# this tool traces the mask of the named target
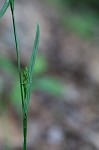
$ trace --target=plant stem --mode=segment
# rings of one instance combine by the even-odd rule
[[[24,139],[23,150],[27,150],[27,115],[25,114],[23,119],[24,129]]]
[[[14,34],[16,49],[17,59],[18,66],[18,69],[20,80],[21,94],[22,102],[22,106],[24,106],[24,101],[23,94],[22,81],[21,71],[20,62],[20,56],[19,52],[18,43],[17,35],[15,21],[14,12],[11,6],[12,17],[13,22],[13,26]],[[22,110],[23,110],[23,109],[22,108]]]
[[[11,4],[10,4],[12,16],[13,24],[14,35],[16,48],[17,60],[18,65],[18,69],[20,81],[21,94],[22,102],[22,108],[23,122],[23,131],[24,137],[23,150],[26,150],[27,148],[27,117],[24,104],[23,90],[22,81],[21,69],[20,64],[20,56],[19,52],[18,43],[17,35],[15,22],[14,11]]]

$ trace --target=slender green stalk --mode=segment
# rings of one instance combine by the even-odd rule
[[[24,101],[23,94],[22,81],[21,71],[20,62],[20,56],[19,52],[18,43],[17,35],[15,21],[14,12],[12,6],[13,5],[9,5],[11,6],[11,10],[13,23],[14,36],[15,40],[16,51],[17,57],[18,70],[19,74],[20,81],[21,93],[22,102],[22,106],[24,106]]]
[[[23,127],[24,137],[23,150],[26,150],[27,148],[27,115],[25,113],[23,120]]]
[[[21,72],[20,61],[20,57],[18,45],[18,41],[17,37],[16,26],[15,21],[14,12],[12,4],[10,4],[12,16],[13,24],[14,35],[16,48],[17,60],[18,65],[18,69],[20,81],[21,94],[22,102],[22,107],[23,121],[23,131],[24,137],[23,150],[26,150],[27,145],[26,140],[27,142],[27,116],[25,110],[23,93],[23,89],[22,82],[23,84]]]

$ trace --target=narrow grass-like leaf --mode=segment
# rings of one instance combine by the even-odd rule
[[[0,18],[4,15],[9,5],[9,0],[5,0],[5,1],[0,11]]]
[[[40,33],[39,26],[38,24],[37,27],[35,39],[32,53],[30,63],[28,70],[28,75],[26,71],[27,76],[25,80],[26,80],[26,83],[25,88],[27,89],[24,89],[24,97],[25,95],[24,104],[24,109],[23,107],[24,111],[22,112],[24,112],[23,117],[23,121],[24,135],[24,140],[23,149],[26,150],[27,148],[27,124],[28,112],[28,108],[30,99],[30,95],[31,89],[32,79],[34,68],[35,61],[37,53],[38,46]]]
[[[28,108],[30,99],[30,94],[31,90],[32,80],[34,68],[34,66],[36,58],[38,46],[40,35],[40,31],[38,23],[37,25],[36,34],[34,43],[33,48],[33,49],[32,53],[29,67],[29,70],[28,77],[29,75],[28,79],[27,88],[27,93],[25,102],[26,102],[25,106],[26,108],[26,112],[28,112]]]

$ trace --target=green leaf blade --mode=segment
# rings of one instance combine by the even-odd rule
[[[0,10],[0,18],[4,15],[9,5],[9,0],[5,0],[5,1],[1,9]]]
[[[40,31],[38,23],[37,25],[36,35],[33,48],[31,59],[30,61],[29,72],[29,85],[31,83],[33,71],[34,71],[34,66],[36,58],[38,46],[39,40]]]
[[[37,24],[36,34],[34,43],[31,57],[29,68],[29,74],[27,88],[27,93],[25,103],[26,101],[25,107],[26,105],[25,109],[26,107],[26,112],[28,112],[28,108],[30,99],[30,95],[32,82],[32,77],[33,75],[35,62],[37,53],[39,40],[40,36],[40,31],[39,24]]]

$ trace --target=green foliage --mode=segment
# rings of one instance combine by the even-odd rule
[[[10,94],[10,99],[11,103],[14,108],[15,111],[20,115],[22,111],[21,110],[21,105],[20,101],[21,103],[21,98],[20,85],[19,80],[16,79],[15,83],[14,84],[13,88]]]
[[[34,71],[34,75],[31,77],[33,78],[32,85],[32,91],[34,92],[38,90],[41,91],[46,92],[51,95],[54,96],[58,97],[62,97],[63,95],[64,88],[66,88],[63,83],[62,83],[57,79],[53,78],[55,77],[45,76],[43,74],[48,71],[47,70],[48,66],[47,61],[44,56],[39,56],[37,59],[36,63],[35,64]],[[11,102],[13,106],[16,110],[16,111],[19,115],[21,112],[20,105],[21,97],[19,83],[17,79],[13,82],[15,82],[14,87],[13,85],[12,91],[10,95]],[[27,70],[28,70],[26,67],[25,72],[23,71],[25,70],[21,71],[25,73],[21,73],[25,75],[24,77],[24,81],[25,83],[23,84],[27,85],[27,75],[28,77]]]
[[[0,58],[0,70],[2,70],[8,74],[12,76],[12,75],[16,75],[17,73],[17,68],[15,67],[13,63],[8,57],[1,55]]]
[[[2,8],[1,7],[0,14],[0,18],[4,15],[6,11],[9,6],[9,0],[5,0],[5,1]]]
[[[62,96],[64,88],[64,87],[63,83],[59,82],[57,79],[50,77],[43,77],[45,78],[41,78],[37,80],[35,84],[36,84],[37,89],[39,89],[43,91],[45,91],[50,94],[54,96],[58,96],[58,97]]]
[[[69,7],[74,8],[82,8],[83,5],[83,8],[87,7],[93,9],[91,8],[96,9],[94,10],[99,12],[98,7],[99,9],[99,1],[97,0],[60,0],[62,4],[66,6],[67,5],[69,5]]]
[[[36,76],[37,75],[38,76],[43,73],[47,71],[48,66],[47,61],[44,56],[40,55],[37,59],[37,60],[34,67],[34,75]]]
[[[38,46],[39,40],[40,31],[39,29],[39,25],[37,25],[36,35],[35,39],[32,53],[30,63],[28,67],[29,68],[28,71],[28,78],[26,80],[27,84],[28,85],[24,84],[24,81],[21,72],[22,74],[20,64],[20,55],[18,45],[18,41],[17,37],[16,26],[14,12],[14,0],[5,0],[5,2],[3,6],[0,11],[0,17],[2,17],[5,13],[10,3],[10,7],[12,15],[13,27],[15,42],[16,49],[17,61],[19,75],[20,81],[21,96],[22,100],[22,110],[23,122],[24,140],[23,149],[26,150],[27,148],[27,122],[28,110],[30,98],[31,89],[32,81],[32,77],[34,70],[34,66],[37,53]],[[26,70],[25,71],[26,73]]]
[[[83,37],[92,37],[95,33],[94,29],[95,29],[96,24],[96,20],[95,20],[94,16],[91,18],[87,16],[72,14],[74,15],[69,16],[67,20],[67,18],[63,19],[63,23],[65,28],[67,28],[67,27],[72,31],[76,32],[77,33]]]
[[[61,13],[61,15],[60,22],[64,28],[65,29],[67,30],[68,29],[71,31],[76,33],[82,37],[87,38],[91,38],[96,35],[99,34],[98,28],[99,24],[98,17],[99,19],[99,1],[97,0],[47,0],[47,2],[51,5],[50,7],[54,6],[58,11],[60,16]]]
[[[38,81],[41,79],[40,75],[42,76],[43,73],[47,71],[47,62],[44,56],[39,56],[37,59],[36,64],[35,62],[34,73],[33,78],[32,91],[39,90],[43,90],[41,86],[39,89],[38,85]],[[20,105],[21,97],[20,88],[19,84],[20,85],[16,75],[16,72],[14,77],[15,77],[14,85],[10,94],[10,97],[11,103],[15,109],[16,113],[20,114],[21,112]],[[26,90],[27,81],[28,71],[27,73],[28,69],[29,68],[25,67],[25,72],[23,69],[22,74],[22,78],[24,75],[23,82],[25,89],[24,88],[22,89]],[[8,69],[11,74],[12,74],[14,73],[10,70],[10,66],[9,65],[9,69]],[[2,63],[2,67],[4,70],[3,65],[3,61]],[[2,60],[1,58],[0,60]],[[16,66],[12,66],[14,67]],[[15,69],[17,68],[13,68]],[[5,59],[6,61],[6,58]],[[6,64],[5,65],[6,67]],[[6,68],[5,69],[6,71]],[[46,90],[46,87],[45,88]],[[25,94],[25,91],[24,92]]]

